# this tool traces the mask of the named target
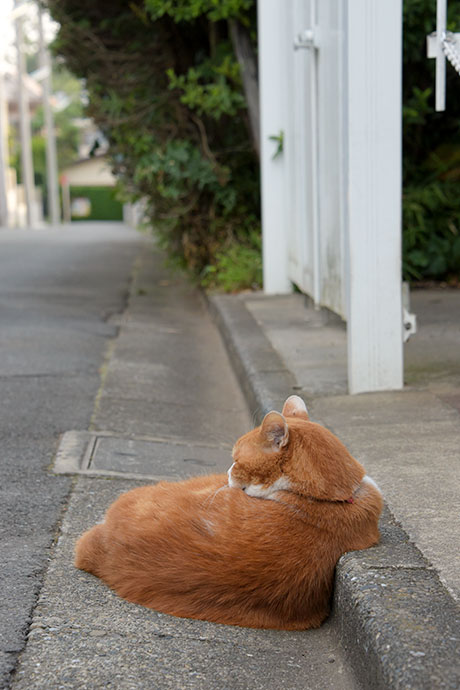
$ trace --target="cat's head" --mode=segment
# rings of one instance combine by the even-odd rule
[[[299,396],[290,396],[286,401],[281,414],[274,411],[267,414],[260,426],[241,437],[233,448],[233,466],[228,470],[229,486],[242,489],[249,495],[271,499],[276,491],[285,490],[322,500],[337,501],[349,501],[365,475],[364,468],[350,454],[343,444],[329,431],[320,425],[310,422],[306,406]]]

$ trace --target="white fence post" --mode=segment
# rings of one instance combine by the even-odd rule
[[[258,0],[259,63],[261,168],[262,184],[262,219],[264,291],[269,294],[289,293],[292,289],[288,274],[287,246],[288,236],[286,225],[286,203],[285,166],[283,153],[274,158],[278,144],[269,137],[283,137],[286,125],[285,112],[288,95],[286,91],[286,51],[290,49],[286,45],[286,8],[284,3],[277,0]]]
[[[403,388],[403,353],[401,275],[401,72],[402,0],[352,0],[348,3],[347,32],[347,67],[348,99],[345,128],[347,135],[348,161],[347,169],[348,181],[348,277],[348,371],[350,393]]]
[[[446,29],[447,11],[447,0],[437,0],[437,22],[436,29],[437,43],[436,66],[435,102],[435,107],[436,111],[445,111],[446,80],[446,61],[443,49],[443,41]]]

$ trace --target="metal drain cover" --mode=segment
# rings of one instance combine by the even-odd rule
[[[232,461],[230,447],[205,445],[165,439],[121,437],[109,432],[68,431],[63,435],[55,458],[53,472],[60,474],[83,474],[95,476],[116,476],[128,478],[144,478],[157,481],[163,479],[183,479],[193,476],[213,473],[226,472]]]

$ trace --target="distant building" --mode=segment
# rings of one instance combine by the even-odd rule
[[[65,168],[62,172],[60,178],[62,193],[64,217],[64,221],[77,220],[123,220],[123,205],[116,199],[115,192],[116,179],[112,172],[106,154],[80,159]]]

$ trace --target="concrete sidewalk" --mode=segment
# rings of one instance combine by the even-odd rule
[[[183,279],[164,270],[161,260],[146,242],[137,261],[128,307],[122,315],[114,315],[110,321],[119,329],[108,350],[90,429],[69,429],[63,437],[53,469],[77,475],[32,620],[27,644],[10,685],[16,690],[51,690],[61,688],[134,690],[160,688],[262,690],[282,688],[294,690],[307,687],[313,690],[357,690],[360,686],[344,653],[333,618],[318,630],[297,633],[245,629],[171,617],[121,600],[99,580],[72,567],[74,542],[83,531],[101,519],[107,507],[121,493],[149,479],[169,478],[174,480],[200,473],[226,470],[231,463],[231,447],[236,438],[252,427],[252,420],[227,357],[220,335],[211,319],[202,295]]]
[[[209,302],[244,391],[257,420],[269,409],[280,409],[287,393],[296,392],[306,400],[313,419],[332,429],[380,485],[388,505],[382,521],[382,542],[376,549],[344,555],[337,569],[334,616],[364,687],[395,688],[452,688],[460,686],[460,623],[458,603],[460,592],[459,534],[460,442],[460,291],[424,291],[413,294],[412,307],[419,319],[419,333],[406,345],[406,387],[405,391],[354,396],[346,395],[346,334],[343,324],[327,311],[315,311],[301,294],[270,298],[259,295],[215,296]]]

